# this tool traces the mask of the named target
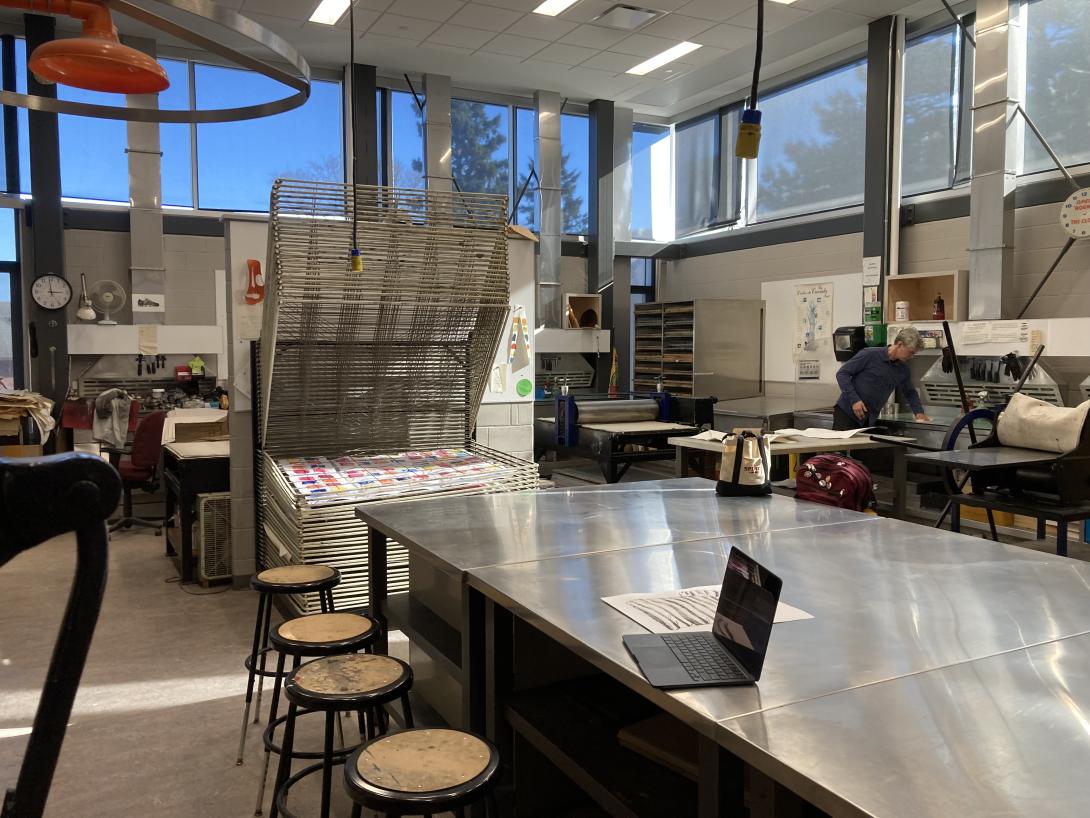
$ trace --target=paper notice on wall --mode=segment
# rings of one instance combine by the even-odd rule
[[[507,391],[507,372],[508,368],[507,364],[501,363],[492,367],[489,385],[489,391],[496,394],[501,394]]]
[[[806,380],[820,380],[820,360],[798,359],[797,379],[801,381]]]
[[[882,256],[876,257],[865,257],[863,260],[863,267],[862,282],[864,286],[879,286],[881,279],[881,270]]]
[[[796,308],[794,353],[796,357],[805,354],[809,357],[832,346],[833,282],[817,284],[796,285]]]
[[[971,321],[962,323],[960,345],[965,346],[991,344],[1030,345],[1030,334],[1029,323],[1025,321]]]
[[[159,354],[158,341],[158,325],[151,325],[143,324],[137,326],[138,334],[138,352],[142,355],[155,355]]]
[[[721,589],[717,584],[662,592],[624,594],[601,598],[604,602],[653,633],[710,631],[714,618]],[[775,623],[812,619],[813,615],[780,601],[773,619]]]
[[[262,306],[251,306],[243,304],[238,304],[235,311],[236,329],[237,335],[240,340],[259,340],[261,335],[263,311]]]

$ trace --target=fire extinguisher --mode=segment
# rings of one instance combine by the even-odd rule
[[[261,266],[259,261],[255,259],[247,259],[246,263],[248,270],[248,284],[245,296],[245,302],[250,305],[254,305],[262,303],[265,297],[265,278],[261,271]]]

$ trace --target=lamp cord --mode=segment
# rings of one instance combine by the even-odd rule
[[[354,16],[354,0],[350,0],[349,7],[349,31],[350,35],[349,52],[350,95],[349,100],[349,120],[353,125],[352,153],[353,167],[353,176],[351,180],[352,192],[352,226],[351,230],[352,244],[352,249],[358,251],[358,194],[356,182],[356,165],[358,160],[354,130],[357,123],[354,116],[356,95],[355,90],[355,72],[354,45],[355,39]]]
[[[747,107],[752,110],[756,110],[757,106],[759,80],[763,54],[764,22],[765,0],[758,0],[757,9],[757,26],[755,58],[751,90]]]

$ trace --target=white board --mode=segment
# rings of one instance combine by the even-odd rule
[[[794,350],[795,339],[794,328],[796,316],[796,288],[800,285],[833,283],[833,313],[831,330],[848,325],[862,324],[862,272],[839,275],[821,275],[803,278],[764,282],[761,287],[761,295],[766,307],[764,348],[765,352],[764,372],[766,381],[795,382],[797,372]],[[804,356],[809,360],[818,360],[820,365],[819,383],[835,383],[836,363],[831,344],[820,345],[816,353]]]

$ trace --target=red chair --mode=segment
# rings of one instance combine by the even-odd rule
[[[115,465],[122,480],[123,494],[123,516],[110,523],[109,531],[113,532],[121,528],[130,528],[134,525],[156,529],[156,535],[161,534],[163,519],[147,519],[133,516],[132,492],[137,489],[155,493],[159,487],[158,471],[161,455],[163,428],[167,412],[155,411],[147,415],[138,425],[134,434],[131,449],[123,452],[129,454],[129,458],[121,460]]]

